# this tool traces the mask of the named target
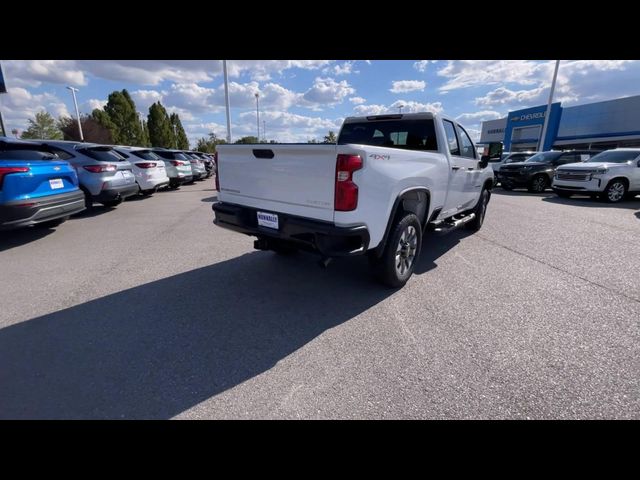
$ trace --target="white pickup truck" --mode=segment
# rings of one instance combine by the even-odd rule
[[[574,194],[581,194],[593,196],[599,196],[604,200],[611,203],[618,203],[626,197],[633,197],[640,192],[640,148],[620,148],[602,152],[583,162],[566,164],[556,170],[552,185],[553,190],[561,197],[568,198]]]
[[[367,254],[381,281],[392,287],[402,287],[411,276],[420,253],[423,231],[444,232],[463,225],[472,230],[478,230],[483,222],[493,183],[493,169],[487,168],[488,156],[479,159],[474,145],[466,131],[454,121],[438,114],[417,113],[346,118],[335,144],[280,144],[218,145],[216,153],[218,202],[213,205],[216,225],[256,237],[254,248],[286,253],[301,249],[319,253],[325,266],[331,257]]]

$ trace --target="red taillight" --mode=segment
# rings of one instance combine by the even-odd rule
[[[117,170],[117,165],[108,164],[106,165],[89,165],[83,166],[84,169],[92,173],[94,173],[113,172]]]
[[[216,191],[220,191],[219,178],[218,158],[218,152],[214,152],[214,162],[216,167],[215,178],[215,185]]]
[[[0,167],[0,188],[2,187],[3,181],[5,176],[12,173],[24,173],[29,171],[29,167]]]
[[[172,165],[177,166],[184,166],[189,164],[186,162],[181,161],[177,160],[172,160],[171,163]]]
[[[351,211],[356,209],[358,201],[358,187],[353,181],[353,172],[362,168],[363,164],[361,156],[353,155],[340,154],[337,156],[335,186],[335,194],[334,209],[337,211]]]
[[[152,168],[156,167],[157,164],[152,162],[148,162],[144,163],[136,163],[135,165],[140,168],[149,169],[147,168]]]

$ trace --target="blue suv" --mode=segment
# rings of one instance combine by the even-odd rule
[[[77,174],[70,164],[59,159],[49,148],[31,142],[3,139],[0,142],[0,230],[6,230],[33,225],[48,227],[54,227],[65,221],[68,217],[85,209],[84,193],[79,189]]]

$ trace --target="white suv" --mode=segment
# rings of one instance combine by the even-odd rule
[[[600,153],[581,163],[572,163],[558,167],[553,180],[552,187],[555,193],[562,197],[567,198],[574,194],[598,195],[604,200],[611,203],[617,203],[625,198],[640,193],[640,148],[618,148]]]

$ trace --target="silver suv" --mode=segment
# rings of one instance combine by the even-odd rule
[[[186,156],[179,150],[171,150],[157,147],[150,149],[156,154],[162,158],[165,163],[166,172],[169,177],[169,187],[176,190],[180,185],[193,182],[194,179],[192,169],[191,159]]]
[[[108,207],[114,207],[130,196],[137,194],[138,190],[131,164],[121,155],[116,152],[112,147],[96,144],[71,141],[57,141],[45,140],[38,143],[47,146],[62,159],[70,163],[77,173],[80,189],[85,193],[85,202],[87,209],[92,208],[94,201]]]

